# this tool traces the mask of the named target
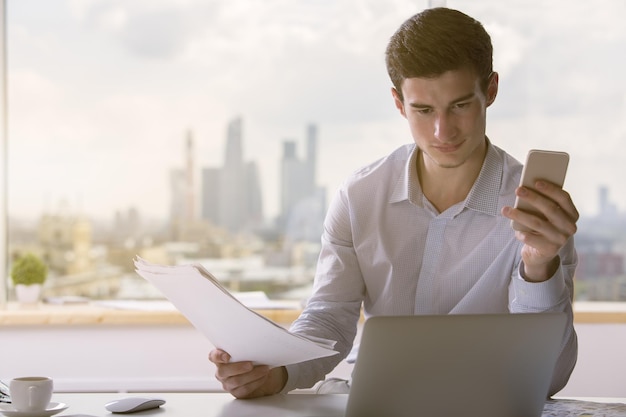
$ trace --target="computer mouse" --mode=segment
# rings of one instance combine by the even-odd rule
[[[131,413],[160,407],[161,405],[165,404],[165,400],[158,398],[134,397],[126,397],[109,402],[104,406],[107,410],[113,413]]]

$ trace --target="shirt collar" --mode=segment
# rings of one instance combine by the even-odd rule
[[[503,162],[496,149],[487,138],[487,153],[478,177],[463,204],[462,207],[482,212],[489,215],[498,215],[498,205],[499,193],[502,181],[503,169]],[[417,175],[416,164],[416,160],[419,150],[417,146],[414,146],[409,155],[388,202],[393,203],[406,200],[419,207],[424,207],[423,201],[424,197]]]
[[[494,216],[499,214],[499,198],[502,181],[503,171],[503,160],[497,149],[487,140],[487,154],[478,177],[467,197],[464,206],[470,209]]]
[[[423,208],[422,199],[423,195],[417,175],[416,164],[416,159],[419,152],[418,147],[414,144],[408,158],[391,194],[389,202],[392,203],[408,200],[413,204]]]

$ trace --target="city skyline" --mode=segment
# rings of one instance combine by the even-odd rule
[[[8,11],[9,211],[12,216],[35,218],[44,210],[54,210],[64,198],[74,208],[96,218],[110,218],[114,212],[134,207],[147,218],[167,218],[170,207],[169,171],[180,165],[181,139],[191,129],[196,139],[196,165],[217,167],[224,152],[223,141],[228,121],[239,115],[245,120],[246,160],[257,160],[264,196],[264,212],[268,218],[279,214],[281,144],[286,140],[304,141],[303,127],[312,122],[319,127],[318,183],[326,187],[329,199],[347,174],[411,141],[406,123],[394,108],[384,65],[384,46],[389,36],[406,17],[428,6],[428,1],[319,2],[249,1],[236,2],[129,2],[95,0],[88,2],[42,2],[27,0],[13,3]],[[601,0],[594,3],[501,1],[451,2],[446,3],[483,20],[495,43],[494,67],[500,74],[500,93],[489,113],[488,133],[493,142],[522,161],[529,148],[563,149],[571,154],[570,168],[565,185],[584,215],[598,213],[597,189],[604,185],[612,191],[611,198],[619,211],[626,209],[626,194],[620,185],[626,166],[620,161],[626,141],[626,80],[626,57],[615,53],[626,40],[626,30],[617,18],[626,12],[626,4]],[[50,18],[42,21],[36,17],[41,12]]]
[[[213,166],[201,165],[196,166],[195,144],[193,142],[194,132],[188,129],[180,139],[181,154],[172,156],[179,161],[179,165],[171,167],[168,175],[164,175],[164,179],[174,181],[170,187],[170,198],[166,205],[170,208],[163,217],[147,217],[150,221],[170,221],[178,216],[202,220],[216,220],[204,211],[210,203],[210,197],[207,197],[206,180],[206,172],[223,170],[233,158],[237,160],[235,165],[243,164],[245,149],[245,137],[243,133],[244,120],[239,115],[228,122],[227,132],[223,139],[224,145],[224,160]],[[300,129],[304,132],[301,138],[282,140],[282,159],[275,160],[277,172],[285,162],[285,158],[293,158],[306,169],[312,170],[311,176],[315,188],[322,187],[319,191],[324,193],[323,200],[328,197],[326,187],[315,180],[317,169],[315,165],[318,151],[311,149],[311,129],[315,130],[314,136],[316,149],[317,137],[317,125],[310,123]],[[626,219],[626,211],[619,207],[610,188],[604,184],[600,184],[593,199],[597,206],[597,211],[592,213],[581,212],[581,217],[588,220],[601,216]],[[89,214],[82,211],[79,201],[74,204],[66,199],[60,199],[55,206],[54,202],[30,219],[34,220],[45,214],[56,213],[64,211],[71,215],[84,215],[90,218]],[[139,217],[146,217],[135,205],[115,207],[107,216],[93,218],[98,221],[108,221],[126,210],[134,211]],[[280,217],[285,214],[281,201],[286,198],[279,193],[278,210],[262,216],[259,223],[281,221]],[[259,191],[259,204],[266,200],[266,191],[261,184]],[[235,144],[231,141],[234,124],[236,132],[237,141]],[[191,178],[194,189],[190,190],[184,183]],[[20,217],[9,211],[10,218],[22,219]],[[251,159],[246,163],[256,165],[258,161]],[[304,154],[298,150],[298,144],[303,145]],[[307,162],[311,152],[316,154]],[[189,200],[194,202],[193,207],[189,207]],[[182,178],[176,186],[176,177]],[[284,180],[284,176],[278,179],[279,183]],[[168,188],[165,181],[163,187]],[[184,210],[186,216],[181,215]]]
[[[191,158],[195,161],[199,160],[194,148],[189,149],[191,136],[195,137],[193,129],[188,129],[179,136],[179,154],[170,155],[174,161],[162,176],[164,180],[162,188],[168,191],[168,198],[165,204],[166,209],[162,216],[154,216],[139,210],[140,214],[156,221],[161,220],[165,221],[172,218],[173,205],[180,205],[183,201],[175,202],[176,198],[186,199],[191,198],[195,200],[193,211],[196,218],[207,218],[202,215],[203,203],[201,199],[203,176],[203,171],[215,169],[226,162],[217,160],[214,165],[199,164],[193,161],[190,173],[184,162]],[[597,209],[592,211],[582,211],[581,216],[588,218],[608,213],[616,215],[626,215],[626,210],[615,200],[615,196],[610,187],[605,184],[599,184],[592,198]],[[276,219],[282,214],[281,207],[280,183],[281,179],[278,172],[277,184],[267,187],[267,181],[264,181],[260,188],[263,203],[260,212],[266,212],[262,219],[270,221]],[[27,218],[32,220],[43,214],[64,211],[74,214],[89,215],[83,208],[80,196],[74,199],[62,197],[55,201],[49,199],[44,202],[40,211]],[[222,156],[227,157],[234,152],[228,149],[230,132],[233,122],[239,121],[238,133],[241,149],[237,151],[241,153],[240,158],[244,159],[245,151],[244,119],[239,115],[229,120],[223,140]],[[294,157],[302,157],[306,158],[306,154],[302,155],[297,146],[299,143],[307,152],[307,130],[314,126],[317,131],[318,125],[311,123],[301,127],[300,137],[284,139],[281,143],[284,158],[285,148],[289,143],[293,147]],[[173,180],[172,175],[177,173],[185,179],[192,175],[193,190],[186,189],[182,194],[177,194],[166,182]],[[138,205],[129,204],[113,207],[112,211],[99,216],[92,216],[98,220],[109,220],[121,210],[138,210]],[[267,204],[267,195],[272,193],[273,188],[277,190],[276,201]],[[276,157],[274,171],[279,172],[282,163],[280,157]],[[14,213],[9,206],[9,215],[14,218],[24,218]],[[323,190],[330,193],[325,198],[331,198],[334,190]],[[178,210],[190,210],[184,203]],[[251,158],[248,163],[258,164],[258,161]],[[566,177],[565,189],[569,185]],[[189,192],[193,193],[194,197],[189,196]],[[267,206],[274,207],[268,211]],[[265,160],[266,166],[270,164]],[[194,165],[198,165],[194,171]]]

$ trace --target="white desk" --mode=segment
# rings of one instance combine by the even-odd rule
[[[151,393],[147,394],[135,393],[54,393],[52,401],[65,403],[70,407],[57,417],[85,414],[97,417],[128,416],[195,417],[311,417],[316,416],[340,417],[344,415],[348,395],[330,395],[298,394],[280,395],[250,400],[238,400],[225,393]],[[159,408],[130,414],[112,414],[103,407],[109,401],[128,396],[141,396],[158,397],[166,400],[166,404]]]
[[[121,393],[54,393],[52,401],[66,403],[69,407],[57,417],[86,415],[100,417],[125,416],[121,414],[111,414],[103,407],[107,402],[128,396],[147,396],[163,398],[167,403],[160,408],[126,415],[131,416],[191,417],[343,417],[347,401],[347,394],[329,395],[301,394],[293,394],[274,396],[251,400],[238,400],[225,393],[152,393],[148,394],[136,393],[127,394]],[[622,403],[618,409],[607,409],[604,413],[593,412],[588,415],[617,416],[626,416],[626,398],[583,398],[579,400],[613,403]],[[562,417],[579,416],[581,413],[561,412],[557,414],[548,412],[544,415],[558,415]]]

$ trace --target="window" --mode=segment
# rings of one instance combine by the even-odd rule
[[[75,1],[15,0],[6,2],[8,133],[7,159],[8,261],[27,250],[41,255],[51,268],[44,297],[81,296],[92,298],[152,298],[160,296],[133,272],[132,259],[136,255],[161,263],[201,261],[233,290],[264,290],[273,298],[301,298],[308,293],[315,266],[322,218],[332,192],[349,172],[411,140],[403,119],[398,115],[391,100],[383,55],[387,39],[406,17],[428,6],[427,0],[314,2],[277,0],[265,1]],[[626,14],[626,5],[618,0],[588,2],[496,1],[465,2],[450,0],[446,3],[480,19],[494,38],[496,70],[500,73],[500,95],[489,111],[488,133],[494,142],[521,160],[529,148],[561,149],[570,153],[571,161],[566,184],[583,216],[577,237],[580,260],[576,287],[578,300],[626,300],[626,275],[624,271],[626,195],[621,184],[626,168],[621,161],[626,135],[626,61],[622,54],[626,29],[619,19]]]

